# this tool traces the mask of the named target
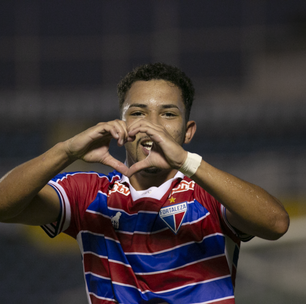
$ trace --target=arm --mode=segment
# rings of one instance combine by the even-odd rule
[[[0,181],[0,222],[22,223],[33,225],[41,225],[53,222],[57,219],[60,209],[59,200],[56,193],[53,188],[47,185],[48,181],[77,159],[81,159],[87,162],[100,162],[106,165],[110,166],[123,173],[127,173],[127,167],[122,163],[111,156],[108,151],[110,140],[113,138],[118,141],[118,145],[122,146],[127,139],[127,134],[124,122],[118,120],[106,123],[101,123],[87,130],[64,142],[59,143],[43,154],[17,167],[4,176]]]
[[[202,160],[199,167],[191,178],[199,185],[218,200],[222,204],[226,207],[228,220],[231,225],[242,232],[252,235],[271,240],[279,238],[287,231],[289,224],[289,216],[280,202],[260,187],[244,181],[214,167]],[[164,128],[143,121],[139,121],[131,126],[129,132],[129,136],[134,136],[139,132],[145,132],[153,140],[156,147],[151,150],[151,154],[144,160],[133,165],[130,169],[132,174],[144,168],[151,166],[161,167],[162,163],[164,169],[168,167],[179,170],[185,162],[188,153],[176,142],[171,137]],[[191,140],[190,130],[186,131],[185,144]]]
[[[272,196],[260,187],[242,180],[232,175],[217,169],[202,160],[201,164],[197,171],[191,178],[226,207],[226,212],[227,218],[231,225],[237,229],[245,233],[267,239],[274,240],[279,238],[287,231],[289,224],[289,218],[287,213],[281,203],[276,198]]]
[[[65,151],[63,142],[55,146],[45,153],[17,167],[4,176],[1,180],[0,185],[0,191],[1,195],[0,204],[0,221],[5,222],[12,222],[36,225],[50,223],[56,220],[60,210],[59,201],[55,192],[51,187],[46,185],[51,178],[71,163]]]

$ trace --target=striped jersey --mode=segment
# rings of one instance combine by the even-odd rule
[[[136,191],[130,184],[128,178],[115,171],[107,175],[91,172],[79,172],[59,174],[49,182],[60,198],[61,212],[57,222],[42,227],[52,238],[62,231],[77,239],[82,254],[83,266],[88,302],[93,304],[112,303],[199,303],[234,304],[234,286],[240,243],[240,238],[226,220],[224,207],[214,198],[194,182],[179,172],[174,177],[158,187],[152,187],[144,191]]]

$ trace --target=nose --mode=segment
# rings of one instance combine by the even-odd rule
[[[148,121],[154,124],[160,124],[160,117],[157,112],[153,111],[152,113],[151,111],[147,117]]]

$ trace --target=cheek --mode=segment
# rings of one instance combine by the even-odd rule
[[[121,118],[123,119],[121,120],[125,121],[127,128],[129,128],[129,127],[135,120],[136,119],[131,119],[131,117],[127,116]]]
[[[177,129],[178,128],[169,128],[171,129],[167,129],[167,130],[169,133],[178,143],[183,144],[185,136],[185,132],[184,132],[185,130],[181,128]]]
[[[133,143],[135,142],[129,142],[124,145],[124,146],[126,150],[126,151],[130,152],[132,150],[133,146]]]
[[[177,139],[178,137],[178,141],[182,146],[185,140],[185,132],[182,130],[178,133],[177,137],[178,135]]]
[[[132,141],[134,142],[127,142],[124,146],[126,151],[129,155],[134,156],[136,155],[137,144],[137,140]]]

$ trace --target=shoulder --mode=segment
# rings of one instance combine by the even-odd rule
[[[62,173],[54,177],[48,184],[56,188],[60,192],[64,193],[70,197],[83,196],[91,196],[95,195],[100,191],[104,192],[107,191],[108,187],[112,184],[117,180],[121,179],[121,174],[115,171],[112,172],[107,175],[96,172],[85,172],[80,171],[76,172],[68,172]]]
[[[221,204],[210,194],[204,189],[196,183],[191,179],[185,176],[180,182],[176,189],[181,189],[187,191],[192,191],[193,193],[194,198],[199,202],[203,204],[215,205],[220,206]]]
[[[87,172],[85,171],[77,171],[75,172],[67,172],[61,173],[55,176],[51,181],[57,183],[78,182],[85,182],[83,183],[90,182],[108,183],[112,183],[122,178],[122,174],[116,171],[111,172],[107,175],[105,174],[92,171]]]

